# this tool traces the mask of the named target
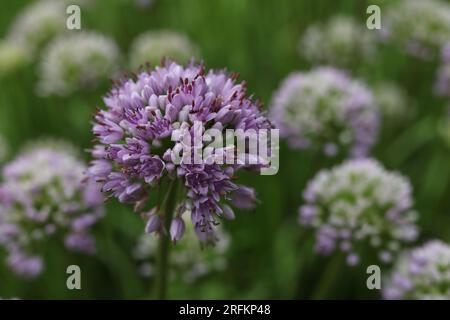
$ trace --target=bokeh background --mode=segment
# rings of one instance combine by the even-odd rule
[[[232,240],[226,254],[227,268],[214,272],[192,283],[171,282],[169,294],[170,298],[209,299],[224,298],[241,299],[380,298],[380,292],[366,288],[366,268],[371,261],[349,268],[339,256],[322,257],[314,254],[314,234],[297,223],[298,208],[302,203],[302,189],[318,170],[339,163],[341,159],[327,158],[319,153],[291,150],[282,142],[279,173],[274,176],[242,175],[242,183],[254,187],[258,191],[259,205],[251,212],[238,212],[236,221],[223,223]],[[148,7],[139,6],[132,0],[97,0],[82,8],[82,29],[97,31],[113,38],[118,44],[125,58],[133,38],[147,30],[170,29],[184,33],[197,45],[208,68],[226,68],[240,73],[240,79],[246,80],[250,90],[268,106],[273,92],[291,71],[308,70],[313,66],[299,54],[298,41],[308,26],[339,14],[351,16],[364,27],[367,17],[366,8],[373,1],[355,0],[282,0],[156,0]],[[350,67],[350,73],[372,85],[387,82],[398,83],[408,96],[408,103],[401,117],[383,120],[381,134],[371,154],[389,169],[396,170],[409,177],[414,188],[415,208],[421,213],[419,222],[422,239],[437,238],[450,242],[450,146],[443,133],[442,124],[447,118],[448,100],[434,96],[432,89],[440,59],[424,60],[408,55],[396,46],[389,43],[379,45],[376,55],[367,61],[355,61]],[[57,241],[45,244],[46,269],[42,276],[32,281],[18,278],[0,263],[0,297],[82,299],[100,298],[138,299],[151,297],[152,280],[140,275],[138,265],[132,253],[137,240],[143,232],[144,223],[131,209],[113,200],[107,203],[107,216],[94,228],[98,250],[94,257],[70,253]],[[9,146],[8,159],[13,158],[25,143],[41,137],[56,137],[70,141],[82,151],[90,147],[93,136],[91,132],[91,116],[112,84],[106,79],[95,89],[76,92],[66,97],[43,97],[36,94],[37,66],[40,57],[36,55],[34,63],[28,64],[0,79],[0,131]],[[30,1],[17,0],[2,2],[0,13],[0,36],[4,36],[15,17]],[[82,290],[69,291],[66,287],[66,267],[71,264],[80,265],[82,272]],[[390,1],[377,1],[383,11]],[[5,260],[5,253],[0,250],[0,262]],[[90,154],[82,153],[88,162]]]

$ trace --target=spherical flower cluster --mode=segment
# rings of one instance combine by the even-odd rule
[[[315,24],[308,28],[300,41],[298,49],[300,54],[312,63],[336,65],[342,67],[349,67],[356,60],[367,59],[374,55],[376,49],[375,40],[372,34],[363,24],[356,22],[353,18],[345,16],[335,16],[325,24]]]
[[[157,31],[148,31],[138,36],[132,43],[130,51],[130,64],[133,68],[137,68],[148,63],[155,65],[159,64],[163,58],[173,59],[179,63],[184,64],[198,55],[199,49],[184,35],[173,31],[165,30],[161,30]]]
[[[258,133],[261,128],[269,128],[270,124],[261,112],[259,104],[247,97],[245,83],[236,83],[236,79],[221,71],[211,71],[205,74],[203,66],[194,64],[184,67],[174,62],[166,61],[164,65],[149,72],[142,72],[134,79],[128,79],[118,84],[105,98],[106,109],[99,110],[96,116],[93,131],[100,143],[92,151],[94,159],[89,171],[95,180],[103,184],[103,191],[115,197],[122,203],[134,203],[137,210],[144,208],[150,191],[155,186],[177,183],[182,184],[181,197],[182,206],[191,212],[191,219],[198,237],[203,240],[213,237],[214,227],[217,223],[217,217],[234,218],[233,209],[223,202],[228,199],[236,207],[245,209],[251,208],[255,199],[255,194],[252,189],[235,184],[234,177],[237,169],[249,167],[244,163],[226,164],[204,161],[197,163],[193,160],[183,158],[180,162],[174,160],[181,150],[185,150],[183,138],[187,136],[194,137],[195,123],[201,123],[204,128],[254,130]],[[146,229],[148,233],[163,231],[165,214],[154,208],[146,216],[148,220]],[[178,214],[174,217],[170,231],[172,240],[178,241],[184,232],[184,223]],[[220,156],[226,147],[216,149],[210,157]]]
[[[41,48],[51,39],[56,35],[66,31],[66,20],[67,16],[66,11],[66,2],[58,0],[41,0],[32,3],[21,12],[15,20],[7,36],[8,39],[14,42],[19,43],[25,47],[31,52],[33,52]]]
[[[0,245],[4,247],[8,253],[7,263],[14,272],[20,276],[30,278],[38,276],[43,270],[43,262],[39,249],[47,239],[54,236],[63,236],[65,247],[69,250],[87,253],[93,253],[95,249],[95,242],[89,231],[91,227],[103,214],[103,198],[97,184],[85,181],[84,175],[86,168],[84,164],[77,159],[72,149],[60,143],[53,143],[47,142],[38,144],[20,155],[3,169],[3,180],[0,186]]]
[[[372,94],[364,84],[350,78],[343,72],[330,67],[322,67],[313,70],[309,73],[297,72],[290,75],[283,82],[280,88],[275,94],[271,105],[270,117],[280,130],[280,136],[286,139],[292,148],[305,149],[321,149],[329,156],[333,156],[339,153],[345,154],[349,152],[353,157],[365,156],[376,140],[378,128],[378,110],[374,102]]]
[[[230,240],[228,234],[224,232],[222,228],[217,228],[217,237],[206,244],[199,242],[192,224],[187,224],[185,235],[183,241],[176,245],[171,253],[171,272],[170,276],[173,281],[177,282],[180,280],[186,283],[193,283],[198,279],[212,273],[226,269],[227,263],[225,254],[229,246]],[[139,273],[145,277],[153,277],[154,264],[156,260],[158,247],[156,239],[150,235],[144,234],[140,238],[134,252],[134,256],[139,264]]]
[[[348,161],[330,170],[324,170],[318,173],[308,185],[304,193],[305,204],[299,208],[299,220],[301,224],[313,227],[316,232],[316,250],[323,254],[329,254],[337,249],[346,253],[348,265],[357,264],[362,253],[370,246],[382,262],[390,262],[395,254],[401,247],[405,243],[415,240],[418,233],[416,225],[416,213],[411,209],[412,205],[411,185],[408,180],[396,173],[388,172],[376,161],[369,159],[359,159]]]
[[[399,45],[410,54],[419,58],[426,59],[433,58],[450,39],[450,5],[444,1],[436,0],[402,0],[390,7],[385,15],[383,29],[385,30],[383,36],[387,40]]]
[[[4,40],[0,42],[0,78],[5,75],[7,75],[11,73],[22,66],[26,64],[30,59],[28,52],[23,46],[17,43],[10,41]]]
[[[45,50],[42,61],[40,66],[38,91],[44,95],[48,94],[67,95],[79,88],[90,88],[96,86],[101,80],[110,78],[116,69],[120,54],[117,46],[113,40],[103,35],[91,32],[87,33],[82,32],[73,34],[69,36],[54,39]]]
[[[385,299],[397,299],[446,300],[450,300],[450,245],[437,240],[433,240],[424,245],[402,255],[395,264],[392,274],[387,278],[383,287],[383,295]]]
[[[449,43],[443,47],[442,52],[442,62],[440,67],[437,73],[437,80],[435,84],[435,93],[440,96],[450,97],[450,43]]]
[[[407,111],[408,98],[405,92],[397,85],[393,83],[387,82],[383,82],[378,84],[373,87],[373,91],[374,97],[376,103],[379,108],[381,114],[386,117],[395,117],[399,116],[404,115]]]

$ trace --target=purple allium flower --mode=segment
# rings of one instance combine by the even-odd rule
[[[349,152],[354,157],[365,156],[376,140],[378,128],[378,111],[371,93],[364,84],[350,78],[342,71],[329,67],[322,67],[313,70],[309,73],[297,72],[290,75],[283,82],[280,88],[274,95],[271,107],[270,118],[280,130],[280,136],[286,139],[292,148],[303,149],[321,149],[328,156],[333,156],[339,153],[345,155]]]
[[[450,38],[450,6],[447,2],[438,0],[401,0],[389,7],[386,12],[382,29],[386,29],[384,32],[388,35],[386,40],[396,44],[403,48],[408,53],[419,58],[427,60],[436,57],[439,51],[442,47]]]
[[[298,48],[299,53],[312,63],[336,65],[342,67],[349,67],[359,60],[370,59],[374,54],[376,50],[376,40],[372,32],[359,22],[348,16],[335,16],[329,20],[326,24],[315,24],[309,27],[301,39]]]
[[[185,161],[184,157],[180,162],[174,161],[174,155],[185,146],[182,138],[194,136],[196,128],[194,124],[200,122],[205,128],[254,130],[269,129],[270,124],[261,111],[259,105],[246,95],[245,83],[237,83],[235,78],[222,71],[211,71],[205,75],[203,66],[194,64],[184,67],[174,62],[166,61],[163,65],[151,71],[140,73],[136,79],[128,79],[117,85],[113,89],[104,99],[106,108],[99,110],[96,116],[93,131],[99,142],[92,152],[94,159],[89,170],[90,175],[103,186],[102,190],[123,203],[133,203],[138,211],[144,210],[146,202],[153,187],[158,188],[166,181],[178,181],[183,187],[177,204],[186,209],[176,215],[175,220],[186,210],[190,212],[191,220],[200,239],[207,240],[214,236],[214,227],[217,223],[217,217],[233,217],[231,208],[224,206],[224,201],[228,200],[238,208],[251,208],[256,197],[252,189],[235,184],[234,179],[237,169],[250,167],[245,164],[225,164]],[[151,213],[143,215],[148,217],[147,232],[170,232],[164,229],[164,216],[155,208]],[[181,225],[174,225],[173,238],[178,241],[183,234]],[[224,151],[219,148],[216,152]]]
[[[99,186],[92,182],[87,181],[85,176],[86,166],[78,160],[75,153],[70,147],[59,142],[48,142],[37,142],[35,146],[25,151],[4,167],[0,187],[0,245],[6,249],[9,255],[7,262],[14,272],[21,276],[31,278],[39,275],[43,270],[43,262],[38,249],[38,244],[53,236],[62,236],[67,249],[91,254],[95,249],[95,243],[93,238],[90,234],[90,229],[103,215],[103,198]]]
[[[411,209],[412,205],[411,185],[407,179],[396,173],[388,172],[376,161],[369,159],[359,159],[348,161],[330,170],[322,170],[309,183],[304,193],[305,203],[299,210],[299,223],[316,229],[316,250],[323,254],[329,254],[337,250],[345,252],[349,265],[357,264],[362,251],[370,247],[377,253],[381,261],[386,262],[399,250],[402,245],[416,239],[418,231],[415,223],[417,214]]]
[[[383,286],[383,298],[390,299],[450,300],[450,246],[438,240],[434,240],[401,255],[394,265],[393,272],[385,280]]]
[[[181,226],[184,239],[173,248],[170,263],[170,277],[171,281],[182,281],[186,283],[192,283],[201,278],[215,272],[219,272],[225,269],[227,265],[226,254],[230,244],[230,236],[219,226],[217,229],[217,235],[211,238],[209,242],[200,242],[191,223],[185,224],[184,219],[180,217],[173,221],[170,232],[172,236],[179,233]],[[139,239],[137,244],[133,252],[133,255],[139,266],[139,273],[145,277],[153,277],[154,266],[157,258],[158,247],[156,239],[147,234],[143,234]]]

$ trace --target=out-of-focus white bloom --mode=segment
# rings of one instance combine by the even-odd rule
[[[383,33],[387,40],[398,45],[414,56],[424,59],[433,58],[450,39],[450,5],[446,2],[438,0],[401,0],[387,9],[384,20]]]
[[[225,255],[230,243],[230,237],[221,228],[217,228],[217,238],[212,242],[207,244],[199,242],[192,224],[187,223],[185,233],[182,240],[176,243],[176,246],[172,247],[170,260],[171,266],[171,279],[175,281],[180,280],[187,283],[191,283],[202,277],[215,272],[225,270],[227,263]],[[140,237],[134,251],[134,256],[139,264],[139,271],[142,276],[149,277],[153,276],[154,264],[156,260],[158,242],[156,236],[145,234]]]
[[[383,82],[378,84],[373,87],[373,90],[375,101],[379,108],[381,114],[386,117],[395,117],[403,115],[407,110],[408,99],[406,93],[397,85],[393,83],[387,82]]]
[[[81,32],[54,39],[44,51],[40,66],[39,77],[38,92],[44,95],[52,94],[61,95],[67,95],[80,88],[84,88],[88,89],[96,86],[99,82],[112,76],[117,67],[117,65],[120,55],[119,50],[115,42],[111,39],[101,34],[90,32]]]
[[[29,54],[26,48],[22,45],[16,42],[5,40],[0,40],[0,77],[1,77],[10,73],[24,65],[30,60]]]
[[[366,28],[365,24],[356,22],[352,17],[342,16],[335,16],[325,24],[315,24],[307,29],[299,44],[299,53],[312,63],[336,65],[342,67],[348,67],[355,63],[355,61],[372,57],[376,50],[375,38],[371,32]]]
[[[199,49],[184,35],[173,31],[165,30],[158,31],[148,31],[138,36],[133,42],[131,46],[129,59],[131,67],[136,68],[147,63],[154,65],[159,64],[163,58],[169,58],[176,61],[181,64],[184,64],[192,58],[198,57]]]
[[[15,159],[6,165],[3,169],[0,187],[0,243],[8,252],[7,263],[12,270],[21,277],[32,278],[38,276],[43,270],[44,261],[40,249],[47,238],[57,237],[63,242],[68,250],[89,253],[95,252],[95,240],[90,233],[90,229],[103,215],[103,198],[98,185],[86,179],[85,172],[87,168],[75,155],[72,147],[60,142],[46,142],[37,143],[28,147]]]
[[[393,272],[385,281],[383,288],[383,295],[385,299],[410,299],[433,300],[450,300],[450,246],[438,240],[434,240],[429,242],[422,246],[403,254],[398,260],[394,266]]]
[[[339,250],[346,253],[348,264],[352,265],[358,263],[359,258],[370,246],[382,262],[390,262],[395,254],[403,245],[416,239],[418,233],[416,224],[417,214],[412,209],[412,190],[410,182],[402,176],[396,173],[386,171],[377,161],[369,159],[349,160],[330,170],[322,170],[309,183],[304,193],[305,204],[299,209],[299,218],[301,224],[313,227],[316,231],[316,250],[324,255]]]
[[[362,82],[353,79],[340,70],[329,67],[321,67],[305,73],[301,72],[294,73],[287,77],[275,93],[270,110],[270,118],[280,131],[281,137],[287,139],[291,147],[301,149],[322,149],[325,154],[329,156],[350,154],[355,157],[365,156],[376,140],[378,129],[378,109],[375,103],[371,92]]]
[[[66,12],[67,1],[53,0],[40,0],[32,3],[21,12],[14,21],[8,34],[8,38],[12,41],[20,44],[32,52],[40,48],[56,35],[67,31],[66,24],[67,15]]]

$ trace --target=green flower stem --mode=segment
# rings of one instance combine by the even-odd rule
[[[156,298],[160,300],[165,300],[167,297],[167,289],[169,269],[170,233],[169,235],[170,226],[175,209],[177,193],[177,180],[171,181],[162,206],[159,213],[164,222],[164,227],[167,232],[162,232],[159,238],[159,243],[157,261],[156,286]]]

